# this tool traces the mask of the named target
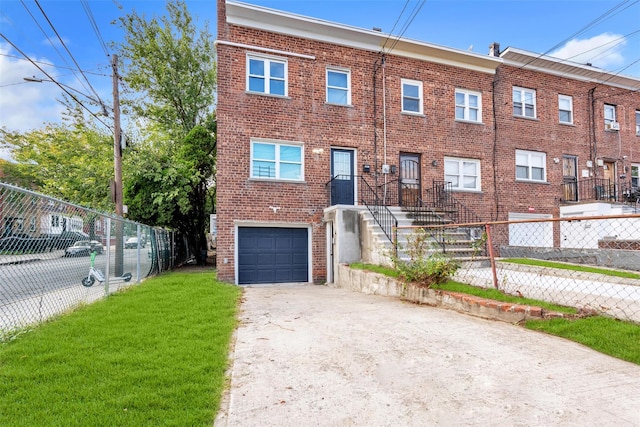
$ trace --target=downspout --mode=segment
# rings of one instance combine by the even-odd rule
[[[590,111],[589,109],[590,121],[589,150],[591,156],[591,160],[595,163],[597,155],[596,133],[595,128],[595,101],[594,94],[596,87],[590,89],[588,94]],[[594,167],[593,170],[597,172],[597,168]],[[597,173],[594,173],[594,177],[597,177]]]
[[[383,164],[387,166],[387,132],[386,109],[386,58],[383,54],[382,58],[382,73],[383,83],[382,87],[383,91],[383,144],[384,150],[383,157],[384,161]],[[384,188],[383,203],[386,207],[387,181],[388,183],[388,173],[384,173]]]
[[[497,157],[498,135],[498,123],[496,110],[496,103],[497,105],[496,96],[497,86],[499,82],[498,73],[501,72],[497,69],[492,82],[492,101],[493,123],[494,138],[493,139],[493,178],[494,190],[495,212],[494,221],[499,220],[499,209],[500,203],[498,187],[498,176]]]
[[[378,60],[376,60],[374,64],[373,75],[373,120],[374,142],[374,154],[373,152],[374,160],[374,176],[376,187],[377,185],[378,168],[377,145],[377,93],[376,86],[378,66]]]

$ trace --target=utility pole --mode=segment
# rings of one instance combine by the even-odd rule
[[[114,138],[114,198],[116,215],[121,218],[123,217],[123,202],[122,179],[122,165],[121,134],[120,117],[118,76],[118,58],[116,54],[112,54],[113,84]],[[123,272],[123,232],[124,224],[122,220],[117,220],[115,232],[115,270],[114,272],[116,276],[122,276]]]

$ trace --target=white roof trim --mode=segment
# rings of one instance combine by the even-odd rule
[[[532,70],[548,74],[565,77],[586,82],[599,83],[621,88],[632,90],[640,90],[640,79],[610,72],[595,67],[545,55],[543,55],[516,48],[509,47],[500,54],[506,65]]]
[[[359,28],[257,6],[233,1],[226,1],[227,23],[235,25],[263,30],[281,34],[324,42],[348,47],[376,52],[380,52],[387,39],[390,45],[395,40],[396,36],[376,31]],[[495,70],[503,61],[499,58],[408,39],[402,37],[397,43],[391,55],[401,56],[478,71],[490,74],[495,74]]]

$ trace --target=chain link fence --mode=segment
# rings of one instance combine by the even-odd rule
[[[185,242],[171,231],[151,227],[121,218],[81,207],[56,199],[0,182],[0,335],[47,319],[107,296],[122,289],[136,284],[146,277],[164,272],[185,261],[187,254]]]
[[[587,216],[420,227],[432,236],[436,250],[458,260],[461,266],[453,280],[478,287],[496,288],[508,294],[535,299],[576,308],[579,312],[599,314],[640,323],[640,214],[625,214],[609,216]],[[416,226],[399,228],[412,229]]]

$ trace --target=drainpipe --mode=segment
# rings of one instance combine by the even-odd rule
[[[383,54],[382,58],[382,76],[383,82],[382,86],[383,92],[383,140],[384,154],[383,152],[384,165],[388,164],[387,161],[387,132],[386,109],[386,58]],[[384,189],[383,204],[386,205],[386,199],[388,176],[387,172],[384,176]]]
[[[492,106],[493,120],[494,124],[493,129],[494,134],[493,139],[493,177],[495,209],[495,214],[494,221],[499,220],[499,209],[500,203],[498,187],[498,175],[497,158],[498,136],[498,123],[496,109],[497,102],[496,97],[496,93],[499,81],[498,75],[499,71],[497,69],[492,82]]]
[[[589,148],[591,159],[595,165],[597,154],[596,132],[595,128],[596,126],[595,115],[595,105],[596,101],[594,97],[594,93],[597,87],[594,87],[589,90],[588,94],[589,104],[590,126],[589,144]],[[591,169],[594,170],[594,178],[597,178],[597,166]]]

